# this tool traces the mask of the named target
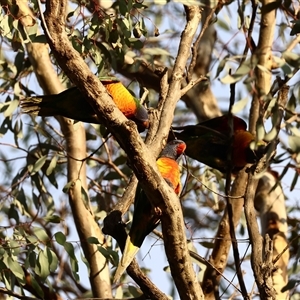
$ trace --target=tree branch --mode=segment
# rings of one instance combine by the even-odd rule
[[[256,125],[258,117],[262,117],[263,112],[261,109],[261,104],[264,99],[268,94],[271,88],[271,84],[272,72],[271,74],[273,60],[272,57],[272,46],[274,38],[274,33],[276,21],[276,4],[278,7],[278,1],[274,0],[263,0],[261,10],[262,13],[260,26],[259,39],[257,47],[254,55],[257,57],[257,64],[261,67],[256,67],[255,72],[256,80],[255,84],[256,92],[254,95],[250,112],[250,118],[249,131],[255,134],[256,130]]]
[[[263,0],[261,10],[262,14],[261,19],[259,38],[258,45],[255,54],[257,57],[259,67],[255,69],[256,80],[255,84],[256,92],[253,99],[250,114],[250,130],[254,135],[256,132],[256,126],[258,118],[262,121],[264,113],[262,109],[262,105],[263,101],[270,91],[271,85],[271,81],[272,55],[271,51],[274,37],[274,32],[276,20],[276,10],[278,7],[278,1],[270,0]],[[251,259],[251,263],[255,278],[257,284],[261,299],[275,299],[275,293],[271,278],[272,266],[264,264],[263,255],[263,239],[259,232],[254,205],[254,197],[258,181],[254,175],[249,173],[245,199],[245,214],[250,241],[252,246]]]
[[[262,234],[264,237],[267,233],[273,241],[273,249],[272,258],[276,268],[272,275],[273,283],[276,293],[276,297],[279,299],[288,299],[288,290],[284,292],[281,292],[282,288],[288,283],[288,275],[287,268],[289,260],[289,249],[286,236],[288,228],[287,223],[287,216],[285,204],[285,197],[282,189],[280,185],[277,185],[277,177],[270,173],[266,173],[259,181],[255,196],[255,208],[259,211],[261,222]]]
[[[108,268],[105,257],[99,252],[96,245],[91,245],[86,242],[87,238],[94,236],[101,242],[105,241],[103,235],[95,221],[94,217],[86,208],[82,200],[81,188],[86,188],[86,166],[85,162],[79,162],[73,158],[83,158],[86,154],[86,142],[84,126],[80,123],[73,125],[73,121],[67,118],[57,117],[57,119],[65,136],[68,155],[68,180],[72,181],[79,179],[80,183],[73,186],[69,195],[69,199],[77,231],[80,238],[82,248],[86,258],[90,266],[90,281],[92,288],[95,297],[112,297]],[[26,44],[27,51],[39,83],[45,94],[57,94],[64,90],[64,89],[56,73],[53,68],[49,55],[49,49],[47,44],[30,42]],[[31,10],[30,10],[26,1],[17,1],[18,8],[18,15],[25,27],[24,28],[26,31],[26,26],[31,26],[32,20],[35,20]]]
[[[205,295],[205,299],[219,299],[218,288],[221,278],[220,274],[222,274],[226,267],[230,249],[232,243],[231,241],[229,219],[227,208],[220,222],[216,236],[213,250],[211,255],[209,261],[214,267],[209,267],[205,270],[204,277],[202,282],[202,286]],[[244,199],[242,198],[235,198],[245,194],[245,183],[247,179],[247,174],[242,170],[237,176],[232,186],[230,196],[234,198],[227,199],[230,204],[232,208],[233,213],[233,222],[235,228],[239,223],[243,209]],[[219,273],[215,271],[215,267],[219,272]]]
[[[249,238],[252,246],[251,259],[251,263],[257,285],[262,299],[276,299],[275,289],[273,288],[272,275],[274,268],[272,261],[268,263],[264,259],[268,253],[264,253],[263,239],[259,232],[254,206],[254,201],[255,193],[258,183],[258,179],[253,174],[249,174],[245,200],[245,215],[247,222],[247,226],[249,234]],[[275,150],[276,143],[275,142],[279,133],[281,121],[282,121],[284,109],[286,105],[288,97],[288,92],[289,88],[287,86],[283,86],[283,88],[279,91],[277,103],[273,113],[277,115],[274,126],[276,129],[276,134],[272,142]],[[265,245],[267,245],[267,238],[265,241]]]
[[[153,300],[168,300],[168,297],[163,293],[150,281],[148,277],[145,276],[139,267],[135,258],[128,267],[127,272],[134,281],[139,285],[143,292],[145,296]],[[123,224],[121,218],[122,213],[118,210],[114,209],[104,220],[103,231],[104,234],[108,234],[114,238],[117,241],[122,253],[125,246],[127,235]]]
[[[128,120],[117,108],[101,83],[96,76],[92,74],[88,67],[78,53],[72,47],[64,30],[67,1],[50,0],[46,2],[45,20],[53,41],[49,41],[52,50],[60,66],[71,80],[85,95],[88,102],[99,116],[104,119],[104,124],[108,127],[128,156],[129,162],[147,195],[152,200],[153,204],[162,210],[162,227],[166,238],[166,250],[172,273],[181,299],[202,299],[202,292],[191,265],[183,230],[184,226],[182,213],[179,201],[174,192],[163,179],[157,169],[155,158],[161,149],[161,140],[166,139],[173,118],[174,110],[180,94],[180,85],[183,75],[192,40],[200,20],[200,12],[198,6],[186,8],[188,19],[186,27],[182,35],[182,40],[169,89],[168,98],[164,106],[156,140],[156,145],[151,147],[151,153],[141,139],[133,122]]]

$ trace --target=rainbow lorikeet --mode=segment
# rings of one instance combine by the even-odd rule
[[[233,138],[233,144],[231,147],[229,138],[230,130],[228,122],[228,115],[223,116],[214,118],[195,125],[191,125],[180,127],[173,127],[174,132],[170,133],[170,138],[177,138],[183,140],[187,146],[185,153],[188,156],[224,173],[227,171],[228,159],[228,154],[231,148],[232,150],[232,157],[233,173],[234,173],[243,168],[248,163],[254,164],[262,156],[265,146],[264,142],[258,142],[258,149],[254,150],[250,147],[251,142],[255,140],[255,137],[248,131],[246,122],[240,118],[233,116],[233,129],[234,133]]]
[[[79,121],[90,123],[101,124],[101,120],[99,120],[93,109],[88,103],[77,87],[72,87],[58,94],[32,97],[25,98],[20,101],[21,110],[25,113],[43,116],[50,116],[59,115]],[[108,79],[101,79],[101,81],[113,99],[116,105],[127,118],[133,120],[137,125],[140,132],[149,127],[149,122],[147,110],[141,104],[126,88],[121,82],[113,78]]]
[[[131,262],[141,246],[147,235],[153,231],[158,225],[160,221],[160,213],[152,206],[145,193],[138,184],[135,198],[134,207],[134,213],[131,227],[126,242],[121,260],[115,274],[114,281],[116,282],[121,276],[127,267]],[[158,168],[162,176],[165,180],[174,190],[177,195],[180,193],[181,186],[180,179],[180,173],[179,166],[177,161],[186,148],[186,146],[184,142],[180,140],[173,140],[167,144],[161,153],[157,161]]]

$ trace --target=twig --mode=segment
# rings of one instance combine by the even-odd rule
[[[145,87],[143,87],[143,93],[141,98],[140,99],[140,103],[143,105],[146,99],[149,94],[149,90]]]
[[[240,67],[245,60],[246,60],[246,56],[248,52],[248,51],[250,47],[251,52],[254,53],[255,49],[253,49],[252,40],[252,35],[255,22],[256,15],[258,6],[258,2],[255,0],[251,0],[252,7],[252,11],[250,23],[248,31],[248,34],[246,38],[246,42],[243,54],[243,56],[240,62]]]
[[[271,273],[273,271],[270,265],[263,265],[264,262],[262,258],[263,248],[263,239],[259,232],[258,225],[256,219],[255,210],[253,201],[256,189],[258,183],[258,179],[253,174],[249,173],[249,176],[246,190],[245,201],[245,214],[251,245],[256,245],[252,247],[251,262],[255,277],[256,282],[262,298],[271,297],[269,298],[275,299],[275,292],[271,278],[272,278]],[[275,142],[280,129],[280,125],[283,117],[285,105],[286,105],[288,97],[288,86],[284,86],[282,90],[279,92],[276,111],[278,115],[276,119],[274,126],[277,130],[277,132],[272,143],[274,142],[274,147],[276,147]]]
[[[291,51],[299,44],[300,40],[300,35],[298,34],[289,44],[285,51]]]
[[[228,198],[226,198],[227,202],[228,217],[229,223],[229,228],[233,251],[234,260],[236,268],[237,276],[241,287],[242,295],[245,299],[249,299],[249,298],[243,277],[240,260],[239,251],[235,231],[235,226],[233,220],[233,212],[232,205]],[[228,120],[230,131],[230,135],[231,145],[230,149],[233,150],[234,134],[232,108],[234,104],[235,98],[235,83],[230,85],[230,96],[229,107]],[[228,164],[227,165],[225,192],[226,196],[230,195],[231,183],[231,173],[233,165],[232,162],[232,155],[233,151],[229,151],[227,159]]]
[[[219,275],[239,292],[241,293],[241,290],[224,276],[217,268],[206,259],[201,256],[197,253],[191,250],[189,250],[189,255],[197,261],[201,263],[214,269]],[[161,239],[163,240],[163,234],[157,230],[153,230],[153,233]]]
[[[36,297],[32,297],[21,295],[12,291],[5,289],[7,288],[0,287],[0,292],[7,295],[12,296],[18,299],[25,300],[34,300],[38,299]]]
[[[42,26],[48,38],[52,43],[53,41],[53,40],[50,34],[44,18],[44,15],[42,11],[42,6],[40,0],[37,0],[38,6],[38,7],[40,14]]]
[[[194,175],[186,169],[188,172],[189,176],[193,177],[194,179],[203,185],[206,189],[219,196],[219,197],[231,199],[239,199],[243,197],[245,195],[239,195],[235,196],[223,194],[219,193],[216,191],[212,189],[201,181],[201,180]]]
[[[187,76],[188,82],[190,82],[192,77],[193,72],[196,65],[197,58],[198,54],[198,47],[201,40],[205,32],[209,25],[217,7],[216,5],[214,8],[212,8],[209,14],[206,18],[201,30],[201,31],[193,45],[192,50],[192,57],[191,62],[188,69]]]
[[[195,80],[193,80],[189,81],[189,82],[185,87],[181,89],[181,97],[187,93],[187,92],[197,84],[202,81],[204,81],[208,80],[207,77],[203,76],[201,76]]]
[[[140,269],[135,259],[134,259],[128,267],[127,272],[141,288],[145,295],[151,299],[158,300],[168,300],[168,297],[157,288],[144,274]],[[127,236],[124,226],[121,220],[121,211],[113,210],[104,220],[104,226],[102,230],[104,234],[107,234],[113,237],[117,242],[122,251],[124,249]]]
[[[135,193],[138,182],[138,181],[135,175],[134,174],[131,178],[129,183],[123,195],[121,200],[117,203],[113,210],[120,211],[122,215],[126,213],[133,202],[134,201]]]
[[[107,161],[103,159],[96,157],[88,157],[87,159],[98,162],[99,163],[103,165],[106,165],[112,168],[119,176],[125,180],[127,180],[127,177],[118,167],[112,160]]]

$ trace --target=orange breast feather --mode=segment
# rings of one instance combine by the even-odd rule
[[[167,182],[172,184],[172,187],[177,195],[180,193],[181,186],[180,181],[180,173],[178,163],[174,160],[166,157],[162,157],[157,160],[157,165],[159,170],[161,174],[167,181]]]
[[[105,87],[110,94],[114,100],[114,101],[123,114],[128,118],[130,118],[134,116],[136,111],[136,105],[134,97],[131,94],[120,81],[115,83],[111,83],[109,84],[103,83]]]
[[[236,167],[244,167],[247,163],[246,153],[247,153],[246,149],[249,148],[250,143],[254,140],[254,137],[250,132],[242,130],[238,130],[234,132],[234,137],[233,152],[232,156],[233,162]]]

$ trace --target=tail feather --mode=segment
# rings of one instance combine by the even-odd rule
[[[98,118],[91,106],[87,103],[82,95],[79,90],[75,87],[63,91],[59,94],[47,95],[32,97],[25,98],[20,101],[20,105],[22,112],[45,117],[58,115],[79,121],[90,123],[100,124],[102,122]]]
[[[42,98],[33,97],[29,97],[20,100],[20,106],[23,113],[38,115],[40,110],[40,106],[41,104]]]
[[[135,256],[139,250],[140,248],[134,245],[131,241],[130,235],[129,237],[128,235],[126,242],[122,257],[120,262],[115,273],[114,278],[114,283],[116,283],[120,278],[126,269],[132,261]]]
[[[20,105],[22,112],[23,113],[41,116],[51,116],[59,114],[55,105],[53,105],[53,98],[50,96],[41,96],[37,97],[31,97],[25,98],[20,100]]]

